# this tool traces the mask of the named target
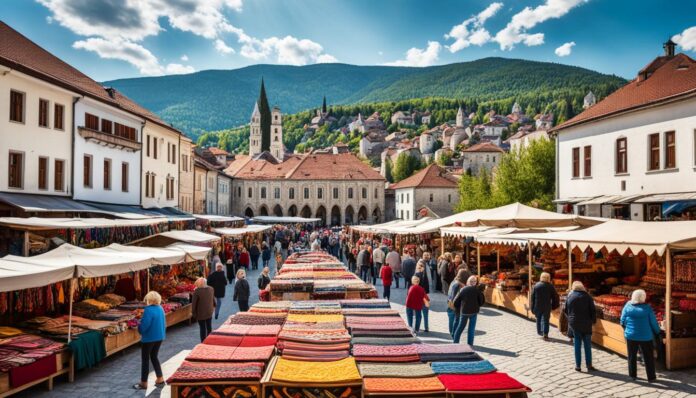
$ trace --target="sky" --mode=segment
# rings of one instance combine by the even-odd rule
[[[696,0],[508,0],[492,1],[470,0],[1,0],[0,19],[48,50],[98,81],[130,77],[155,76],[213,69],[233,69],[260,63],[302,65],[325,62],[337,62],[360,65],[426,66],[469,61],[487,57],[505,57],[568,64],[629,78],[662,51],[661,44],[671,37],[678,45],[678,50],[696,58]]]

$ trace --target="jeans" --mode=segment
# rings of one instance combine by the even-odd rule
[[[141,343],[141,382],[146,383],[148,379],[149,371],[149,362],[152,362],[153,367],[155,371],[157,378],[163,377],[163,375],[160,363],[158,359],[158,354],[162,341],[157,341],[155,342]]]
[[[448,329],[451,336],[454,337],[454,333],[458,324],[459,320],[459,315],[457,311],[449,308],[447,309],[448,321]]]
[[[550,312],[544,312],[535,314],[537,331],[538,335],[543,336],[548,336],[549,332],[550,326],[549,327]]]
[[[390,291],[391,285],[388,285],[383,287],[383,298],[387,299],[388,301],[390,298]]]
[[[269,266],[270,260],[271,259],[263,259],[263,267],[265,267]]]
[[[222,304],[223,300],[224,299],[220,297],[216,297],[215,300],[216,300],[215,313],[215,319],[218,319],[219,314]]]
[[[393,278],[394,282],[395,282],[397,290],[399,287],[399,279],[401,275],[400,273],[394,273]]]
[[[642,341],[628,340],[627,338],[628,364],[629,376],[633,378],[637,378],[637,353],[640,348],[642,357],[644,361],[648,380],[652,380],[656,379],[655,366],[655,360],[653,346],[653,341]]]
[[[381,269],[382,264],[376,263],[372,268],[372,284],[375,285],[376,283],[377,278]]]
[[[581,349],[584,345],[586,367],[592,366],[591,341],[591,334],[585,334],[575,331],[574,332],[574,346],[575,360],[576,368],[580,368],[581,364]]]
[[[251,257],[251,265],[253,270],[255,270],[258,268],[259,258],[258,256],[254,256],[256,257]]]
[[[249,307],[248,300],[238,300],[239,310],[241,312],[245,312],[249,310]]]
[[[361,278],[364,282],[368,282],[369,272],[370,268],[366,266],[361,266],[360,269],[360,280]]]
[[[212,329],[212,318],[208,318],[210,319],[202,320],[198,320],[199,327],[200,337],[201,342],[203,342],[207,336],[211,333]]]
[[[467,344],[472,345],[474,344],[475,329],[477,318],[477,314],[462,314],[459,318],[459,323],[458,323],[454,334],[453,341],[455,343],[459,343],[462,334],[468,323],[467,338]]]
[[[405,289],[408,290],[410,288],[411,284],[411,279],[404,276],[404,281]]]
[[[429,307],[424,306],[422,310],[422,313],[424,328],[425,331],[429,331],[429,321],[428,323],[429,317]]]
[[[406,308],[407,319],[409,327],[413,330],[417,332],[420,327],[422,312],[422,311],[409,308]],[[413,323],[414,318],[414,314],[415,316],[415,327]]]
[[[434,292],[440,290],[438,287],[439,278],[437,274],[437,270],[435,268],[431,268],[431,278],[430,278],[432,282],[432,291]]]

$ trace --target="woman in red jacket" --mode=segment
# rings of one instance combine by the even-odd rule
[[[239,256],[239,268],[244,267],[245,270],[248,270],[250,265],[250,256],[246,248],[247,247],[242,247],[241,252]]]
[[[423,307],[428,306],[429,308],[430,302],[429,297],[423,288],[420,284],[420,278],[414,275],[411,280],[411,287],[409,288],[406,300],[406,311],[408,324],[412,329],[416,334],[420,327]],[[415,314],[415,325],[413,325],[413,320]]]
[[[393,273],[391,268],[388,264],[384,264],[381,268],[380,273],[380,278],[382,279],[383,289],[383,298],[390,300],[390,290],[392,282],[392,277]]]

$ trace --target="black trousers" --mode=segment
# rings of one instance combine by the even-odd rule
[[[637,378],[637,355],[639,348],[645,364],[645,366],[648,380],[652,380],[656,379],[655,366],[655,361],[653,347],[653,341],[641,341],[627,340],[628,362],[629,376],[633,378]]]
[[[241,312],[245,312],[249,310],[249,307],[248,300],[238,300],[239,310]]]
[[[226,265],[226,273],[227,279],[229,284],[232,284],[235,279],[236,275],[235,274],[235,269],[234,265]]]
[[[151,361],[157,378],[161,378],[163,375],[160,363],[158,359],[158,354],[162,341],[157,341],[155,342],[141,343],[141,382],[146,383],[148,378],[149,370],[149,364]]]
[[[201,342],[203,342],[208,335],[212,332],[212,318],[208,318],[210,319],[202,320],[198,320],[199,327],[200,337]]]
[[[383,286],[383,298],[388,300],[390,299],[390,295],[391,285],[385,285],[387,286]]]

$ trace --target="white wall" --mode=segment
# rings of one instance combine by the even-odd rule
[[[218,175],[217,180],[218,187],[217,194],[217,214],[222,215],[231,215],[231,204],[230,200],[231,194],[231,179],[222,175]]]
[[[559,199],[606,195],[624,195],[684,192],[696,192],[696,164],[695,160],[696,98],[630,114],[566,129],[558,134],[558,159]],[[670,170],[648,171],[648,135],[660,132],[661,168],[664,168],[664,156],[665,150],[664,135],[666,131],[676,131],[676,169]],[[627,137],[628,173],[621,175],[615,175],[615,150],[616,138]],[[592,178],[584,178],[583,146],[592,145]],[[573,147],[580,147],[580,178],[572,178],[572,151]],[[626,182],[625,190],[621,190],[621,180]]]
[[[112,148],[96,142],[89,142],[80,136],[77,128],[85,125],[85,113],[90,113],[99,117],[101,122],[103,118],[135,128],[138,142],[142,142],[142,128],[143,120],[130,114],[88,98],[82,98],[75,105],[75,126],[74,130],[75,140],[74,199],[128,205],[140,205],[141,157],[140,151]],[[83,183],[83,159],[85,154],[92,156],[93,167],[92,174],[92,187],[85,187]],[[103,179],[103,165],[106,158],[111,159],[112,165],[111,190],[104,190]],[[128,192],[121,191],[121,163],[126,161],[129,165]]]
[[[71,135],[73,94],[65,90],[16,71],[11,71],[6,74],[0,74],[0,190],[8,192],[69,196],[72,192],[71,177],[72,139]],[[23,176],[23,189],[8,188],[9,151],[16,151],[24,154]],[[10,98],[10,90],[24,92],[24,123],[13,122],[9,120]],[[38,177],[39,157],[48,157],[48,190],[40,190],[38,186]],[[55,190],[54,179],[55,163],[56,159],[64,161],[64,190]],[[39,98],[49,100],[48,128],[38,126],[39,112]],[[63,130],[54,129],[54,107],[56,103],[64,106]],[[0,71],[5,71],[5,68],[0,66]]]
[[[395,189],[395,200],[396,218],[406,220],[416,220],[415,210],[416,212],[415,199],[415,188],[403,188],[401,189]]]
[[[146,208],[159,207],[177,207],[179,194],[179,164],[181,160],[179,144],[179,134],[172,130],[146,120],[143,130],[142,139],[143,146],[141,151],[142,161],[142,177],[149,173],[155,173],[155,187],[154,198],[146,197],[145,186],[146,183],[145,178],[141,178],[141,200],[142,206]],[[167,192],[166,187],[167,177],[174,177],[174,189],[173,198],[168,200],[166,194]],[[157,150],[157,158],[155,159],[153,140],[158,139]],[[148,157],[147,153],[147,137],[150,136],[150,153]],[[176,145],[176,152],[172,158],[172,145]],[[169,157],[167,152],[169,149],[170,152]]]
[[[193,201],[194,183],[194,160],[193,144],[191,140],[185,136],[181,136],[179,147],[179,158],[178,162],[179,170],[179,199],[178,208],[186,212],[193,213],[194,209]]]
[[[216,171],[207,170],[206,175],[206,180],[203,182],[206,190],[206,204],[205,206],[206,214],[217,214],[218,209],[217,204],[217,187],[218,183],[217,180],[218,172]]]

